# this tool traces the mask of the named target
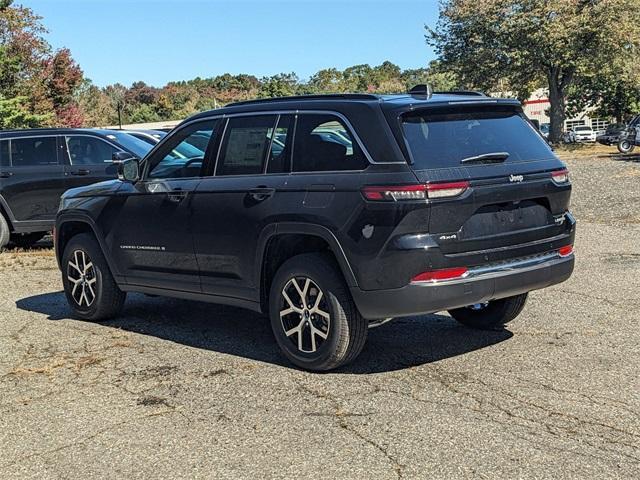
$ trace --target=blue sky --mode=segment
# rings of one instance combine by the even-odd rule
[[[366,63],[374,65],[388,59],[403,68],[425,67],[434,54],[424,41],[424,24],[434,25],[437,20],[437,0],[354,0],[348,1],[326,0],[271,1],[161,0],[16,0],[15,3],[30,7],[39,15],[50,32],[46,38],[55,48],[68,47],[88,77],[101,86],[117,82],[128,85],[139,79],[158,87],[169,81],[213,76],[224,73],[250,73],[259,77],[293,70],[304,80],[321,68],[336,67],[341,69],[355,64]]]

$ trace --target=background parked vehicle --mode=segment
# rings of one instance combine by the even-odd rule
[[[575,142],[596,142],[596,133],[590,126],[580,125],[572,129],[575,135]]]
[[[167,133],[163,131],[157,130],[118,130],[122,133],[128,134],[153,146],[158,143],[161,139],[165,137]]]
[[[61,196],[65,190],[115,178],[118,170],[112,161],[112,153],[122,151],[138,156],[144,156],[152,146],[135,138],[117,131],[84,129],[36,129],[5,131],[0,132],[0,250],[10,242],[25,248],[38,241],[53,227]]]
[[[596,141],[601,144],[609,146],[612,145],[617,145],[621,139],[624,133],[626,128],[626,124],[611,124],[606,128],[604,133],[597,136]]]
[[[550,123],[541,123],[540,126],[540,131],[543,136],[548,139],[550,131]]]
[[[638,129],[640,126],[640,115],[636,115],[629,123],[624,131],[621,133],[617,148],[619,152],[624,154],[631,153],[634,149],[636,145],[640,144],[640,136]]]
[[[562,142],[566,144],[576,143],[576,135],[572,128],[562,133]]]

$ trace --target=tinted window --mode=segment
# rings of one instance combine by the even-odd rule
[[[504,161],[513,162],[550,158],[553,154],[549,147],[531,125],[516,112],[510,109],[501,111],[470,110],[455,113],[415,112],[404,116],[402,122],[405,137],[415,168],[420,169],[451,167],[460,167],[462,159],[489,153],[507,152],[510,156]]]
[[[7,140],[3,140],[5,141],[0,141],[0,167],[5,167],[10,166],[9,149],[9,141]]]
[[[212,140],[217,123],[214,119],[191,125],[178,131],[161,146],[151,160],[151,169],[149,177],[154,179],[165,178],[186,178],[200,176],[208,142]],[[193,145],[193,138],[198,138],[200,148]]]
[[[143,158],[153,147],[157,142],[153,144],[148,143],[126,133],[113,132],[108,134],[106,137],[133,153],[140,158]]]
[[[267,173],[288,173],[290,169],[290,156],[294,119],[293,115],[282,115],[279,120],[276,128],[272,135],[267,135],[271,141],[271,145],[268,157]]]
[[[293,170],[297,172],[320,171],[360,170],[367,167],[368,163],[363,153],[349,131],[339,118],[331,115],[309,114],[304,114],[299,116],[296,128],[296,135],[293,156]]]
[[[57,143],[55,137],[29,137],[31,138],[13,139],[10,142],[11,160],[13,167],[30,166],[57,165]]]
[[[102,164],[111,162],[113,153],[119,150],[106,142],[96,137],[82,136],[66,136],[67,149],[71,165],[79,165]]]
[[[220,176],[229,175],[238,175],[261,174],[264,169],[264,163],[270,146],[276,120],[276,116],[258,116],[254,117],[240,117],[229,119],[216,170],[216,175]]]

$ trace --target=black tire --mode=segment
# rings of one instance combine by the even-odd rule
[[[0,212],[0,250],[1,252],[9,242],[10,238],[10,231],[8,223],[4,217],[4,215]]]
[[[285,262],[276,273],[271,286],[269,298],[269,308],[271,324],[277,343],[287,358],[294,364],[306,370],[323,371],[334,369],[352,361],[358,356],[366,342],[368,323],[359,313],[337,265],[328,255],[318,254],[303,254],[294,257]],[[305,298],[308,305],[300,307],[302,297],[299,291],[306,292]],[[281,317],[281,312],[291,309],[292,303],[298,309]],[[286,301],[285,295],[291,302]]]
[[[32,233],[20,234],[13,234],[10,239],[12,243],[16,246],[20,248],[28,248],[32,246],[44,237],[48,232],[30,232]]]
[[[519,295],[491,301],[485,305],[472,306],[449,310],[449,314],[459,322],[468,327],[476,329],[487,330],[497,330],[502,329],[504,325],[516,318],[524,308],[528,294],[526,293]]]
[[[66,246],[61,261],[62,278],[66,297],[76,317],[86,320],[95,321],[105,320],[117,316],[120,312],[126,298],[126,293],[121,291],[116,284],[107,264],[101,249],[95,238],[90,234],[83,233],[73,237]],[[76,269],[70,262],[80,267]],[[85,274],[80,273],[83,269]],[[83,299],[82,294],[86,294]],[[91,268],[86,267],[90,264]],[[78,286],[75,290],[74,285]]]
[[[627,154],[633,152],[635,145],[630,141],[626,139],[622,139],[617,145],[617,148],[619,152],[623,154]]]

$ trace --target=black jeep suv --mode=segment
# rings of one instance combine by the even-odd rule
[[[448,310],[452,317],[471,328],[498,329],[521,313],[528,292],[564,281],[572,274],[575,221],[568,210],[571,190],[567,169],[527,120],[518,102],[470,93],[431,94],[426,88],[423,93],[391,96],[360,94],[294,97],[240,103],[192,117],[171,132],[143,160],[121,159],[120,179],[66,192],[57,217],[55,245],[67,299],[78,317],[96,321],[117,315],[129,291],[233,305],[269,314],[276,341],[292,363],[310,370],[329,370],[353,360],[364,346],[368,328],[391,318]],[[194,147],[203,136],[209,139],[201,149]],[[192,155],[179,154],[187,144]]]
[[[151,145],[118,131],[87,129],[50,129],[10,130],[0,131],[0,250],[10,241],[19,246],[27,247],[36,242],[53,228],[62,193],[71,188],[116,178],[117,168],[112,161],[113,152],[125,152],[142,156],[150,150]]]

